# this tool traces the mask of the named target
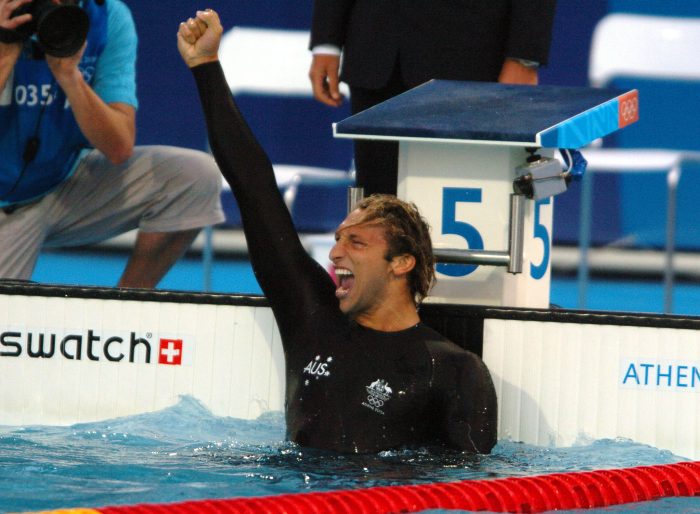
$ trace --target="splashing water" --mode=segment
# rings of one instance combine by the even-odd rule
[[[519,476],[678,462],[684,459],[662,450],[624,440],[581,441],[575,447],[555,449],[539,447],[501,440],[491,455],[471,455],[440,449],[423,449],[382,452],[374,455],[344,455],[302,448],[285,440],[284,415],[278,412],[268,413],[253,421],[214,416],[194,398],[183,397],[179,403],[163,411],[100,422],[61,427],[0,427],[0,512],[11,512],[144,503],[162,503],[209,498],[223,498],[344,489],[349,488]],[[645,512],[661,512],[664,505],[670,505],[668,512],[700,512],[699,499],[670,499],[654,503],[654,508]],[[630,506],[600,510],[606,512],[628,510]]]

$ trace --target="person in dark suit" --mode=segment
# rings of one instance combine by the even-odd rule
[[[339,91],[339,80],[350,85],[351,111],[357,113],[432,79],[486,81],[498,81],[504,83],[538,84],[538,66],[547,63],[556,0],[314,0],[310,47],[314,54],[309,74],[316,99],[324,104],[337,107],[342,104],[343,98]],[[358,185],[365,188],[365,194],[381,193],[396,194],[397,180],[398,143],[393,142],[355,141],[355,162]]]

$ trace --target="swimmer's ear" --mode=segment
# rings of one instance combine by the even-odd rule
[[[391,268],[395,275],[399,276],[407,274],[414,268],[416,264],[416,260],[414,256],[409,254],[401,254],[393,257],[390,264]]]

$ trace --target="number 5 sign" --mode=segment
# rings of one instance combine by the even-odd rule
[[[516,167],[524,163],[528,155],[524,148],[508,146],[484,145],[459,145],[447,143],[400,142],[399,196],[415,203],[431,226],[433,244],[436,249],[477,250],[507,252],[509,248],[510,203]],[[426,302],[457,303],[544,308],[549,306],[551,239],[553,203],[552,197],[535,201],[527,198],[525,206],[522,274],[508,274],[507,267],[481,264],[454,264],[438,263],[436,267],[437,282]]]

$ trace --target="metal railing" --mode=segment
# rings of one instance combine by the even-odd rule
[[[457,249],[434,249],[434,255],[438,263],[487,265],[498,266],[504,266],[508,268],[508,272],[515,274],[522,272],[524,229],[525,205],[527,199],[525,195],[512,193],[510,197],[510,216],[508,249],[504,251]],[[348,212],[352,211],[363,196],[363,188],[348,187]]]
[[[600,173],[662,173],[666,174],[667,194],[666,230],[664,252],[664,292],[663,313],[670,314],[673,309],[673,291],[675,283],[675,247],[677,220],[677,191],[682,172],[683,164],[700,163],[700,152],[663,150],[653,150],[609,149],[591,148],[583,151],[588,164],[587,171],[582,180],[581,201],[581,221],[579,231],[579,246],[580,258],[577,272],[578,292],[578,307],[582,309],[586,307],[588,285],[590,278],[589,253],[591,245],[591,228],[593,196],[593,175]]]

